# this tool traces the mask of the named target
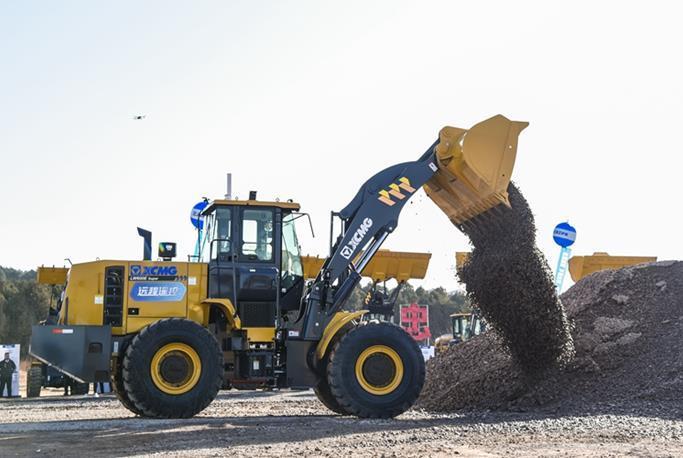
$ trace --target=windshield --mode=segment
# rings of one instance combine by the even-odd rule
[[[303,271],[299,246],[295,228],[295,217],[291,214],[283,217],[282,236],[282,255],[281,278],[281,287],[286,290],[291,289],[297,282],[303,278]]]

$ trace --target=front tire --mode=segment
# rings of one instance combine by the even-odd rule
[[[331,352],[327,369],[327,378],[331,392],[339,406],[346,412],[362,418],[392,418],[408,410],[418,398],[424,382],[425,374],[424,358],[416,342],[400,328],[388,323],[370,323],[366,325],[356,327],[342,337]]]
[[[157,418],[190,418],[205,409],[215,398],[223,382],[223,357],[217,341],[207,329],[190,320],[174,318],[157,321],[143,329],[132,341],[126,350],[123,362],[123,387],[128,398],[143,416]]]
[[[332,411],[338,414],[345,415],[349,414],[339,403],[332,393],[326,376],[320,379],[317,384],[314,388],[314,392],[321,403],[326,407]]]

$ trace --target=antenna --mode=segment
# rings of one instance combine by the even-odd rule
[[[227,173],[227,192],[225,195],[225,199],[227,200],[231,200],[232,198],[232,191],[231,193],[232,187],[232,175],[231,173]]]

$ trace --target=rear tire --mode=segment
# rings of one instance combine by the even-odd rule
[[[223,382],[223,356],[217,341],[207,329],[192,321],[178,318],[171,318],[157,321],[143,329],[132,341],[126,350],[122,370],[124,390],[128,398],[143,416],[157,418],[190,418],[205,409],[215,398]]]
[[[363,418],[392,418],[408,410],[418,398],[424,382],[425,374],[424,358],[416,342],[400,328],[387,322],[369,324],[356,327],[342,337],[331,352],[327,369],[327,379],[332,395],[341,408],[348,413]]]
[[[31,365],[27,372],[27,397],[30,398],[39,397],[41,392],[43,381],[42,369],[42,365]]]
[[[143,416],[143,412],[135,406],[132,400],[128,397],[124,387],[122,368],[122,361],[116,361],[115,366],[115,372],[113,372],[110,378],[112,389],[118,399],[124,407],[136,415]]]

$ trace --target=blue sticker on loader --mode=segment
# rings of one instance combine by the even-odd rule
[[[150,282],[139,282],[134,285],[130,292],[130,296],[134,301],[143,302],[176,302],[183,299],[186,292],[186,288],[184,284],[179,282],[163,282],[154,281]]]

